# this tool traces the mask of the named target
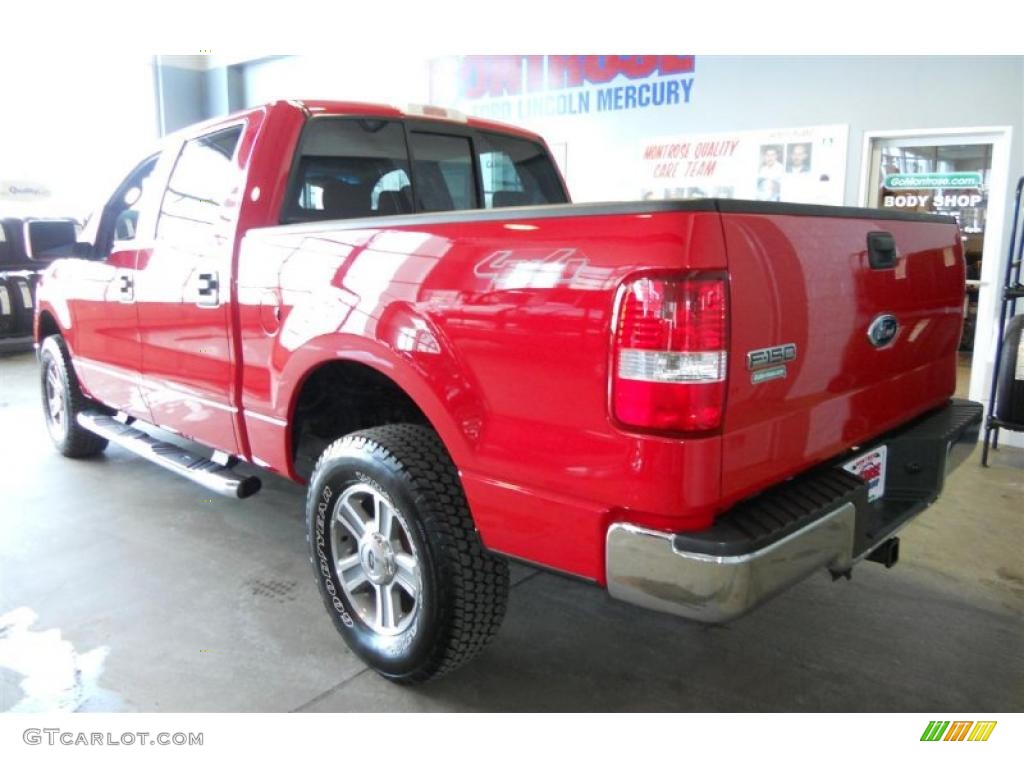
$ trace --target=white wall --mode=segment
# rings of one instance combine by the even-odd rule
[[[75,58],[73,65],[49,53],[40,53],[38,60],[0,61],[3,72],[25,72],[25,76],[4,77],[3,95],[4,109],[0,125],[0,178],[33,181],[50,189],[52,198],[31,203],[0,200],[0,215],[85,215],[99,197],[105,194],[134,161],[139,160],[158,136],[154,71],[151,57]]]
[[[1023,57],[787,57],[697,56],[690,103],[677,106],[560,117],[520,119],[516,121],[542,134],[549,142],[568,143],[570,188],[579,199],[627,199],[636,193],[620,186],[623,170],[636,162],[636,148],[647,138],[695,132],[755,130],[844,123],[850,125],[845,203],[857,205],[863,132],[886,129],[923,129],[968,126],[1010,125],[1015,128],[1012,166],[1020,170],[1024,144]],[[474,103],[453,98],[450,105],[469,110]]]
[[[390,104],[400,107],[413,103],[426,103],[429,95],[427,59],[421,56],[389,52],[378,57],[340,54],[276,58],[247,64],[242,67],[245,104],[253,105],[279,99],[340,100]]]

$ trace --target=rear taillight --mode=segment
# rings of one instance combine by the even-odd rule
[[[727,288],[725,280],[718,276],[658,277],[639,277],[625,284],[619,302],[614,339],[611,404],[614,418],[623,425],[661,431],[682,432],[715,430],[721,424],[726,384],[727,338]]]

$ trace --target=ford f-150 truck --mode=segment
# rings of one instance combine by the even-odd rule
[[[168,138],[128,174],[40,283],[35,323],[46,425],[57,448],[67,457],[92,457],[112,441],[211,489],[241,498],[259,491],[253,465],[308,485],[306,512],[311,562],[328,614],[352,650],[389,680],[418,683],[445,673],[477,654],[496,633],[506,608],[509,557],[588,580],[621,600],[707,622],[731,620],[816,570],[847,577],[858,560],[896,561],[899,529],[939,496],[945,477],[976,444],[981,406],[952,399],[963,306],[964,263],[958,229],[953,219],[856,209],[713,199],[573,205],[544,141],[527,131],[430,108],[403,110],[356,103],[281,101],[201,125]]]

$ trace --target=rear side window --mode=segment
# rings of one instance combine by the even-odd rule
[[[239,171],[233,158],[244,126],[238,125],[186,142],[177,160],[162,201],[157,227],[157,236],[163,238],[196,237],[222,232],[225,225],[230,225],[234,211],[225,208],[225,204],[237,183]]]
[[[540,145],[532,141],[490,133],[480,133],[478,141],[485,208],[566,203],[566,196],[557,173],[549,156]]]
[[[414,132],[411,135],[411,149],[414,160],[414,177],[416,184],[417,209],[428,212],[472,209],[478,206],[472,156],[472,146],[468,138],[456,136]]]
[[[322,119],[311,119],[303,133],[296,176],[285,211],[284,221],[292,221],[349,218],[382,214],[407,213],[412,211],[412,205],[408,158],[404,128],[400,122],[374,119]]]

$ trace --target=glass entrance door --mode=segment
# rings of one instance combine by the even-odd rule
[[[960,225],[966,263],[967,281],[965,288],[965,319],[961,347],[960,391],[966,396],[977,325],[979,292],[986,234],[993,160],[993,143],[964,136],[899,137],[875,139],[871,144],[870,175],[867,189],[869,206],[893,210],[952,215]]]

